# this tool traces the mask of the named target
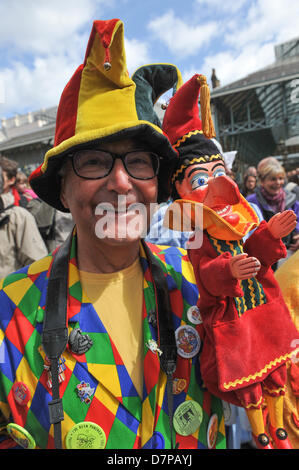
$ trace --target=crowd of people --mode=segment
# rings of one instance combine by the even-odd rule
[[[4,156],[0,156],[0,189],[1,219],[0,234],[0,277],[2,278],[15,271],[41,258],[61,244],[73,227],[73,221],[71,215],[62,213],[47,204],[36,195],[30,186],[27,175],[20,170],[17,162]]]
[[[299,376],[295,360],[289,368],[292,354],[299,352],[296,311],[299,303],[293,289],[289,292],[287,262],[295,278],[298,274],[299,222],[298,173],[288,175],[275,157],[267,157],[245,171],[243,188],[238,188],[215,137],[209,103],[209,92],[205,77],[197,73],[184,85],[178,68],[171,64],[155,64],[142,67],[129,77],[125,60],[123,24],[120,20],[94,21],[83,64],[76,71],[63,91],[58,109],[54,145],[46,154],[44,162],[27,178],[15,162],[4,156],[0,157],[0,410],[1,419],[0,448],[190,449],[238,447],[232,436],[240,424],[230,419],[234,409],[245,409],[253,446],[262,449],[289,449],[298,445],[299,413]],[[192,206],[189,230],[183,231],[172,218],[166,228],[164,217],[176,202],[182,215],[187,203]],[[173,93],[161,124],[154,111],[154,98],[171,89]],[[194,220],[198,208],[203,209],[202,243],[191,249],[199,231]],[[158,204],[158,208],[151,221],[151,207]]]

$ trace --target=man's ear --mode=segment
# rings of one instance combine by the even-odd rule
[[[67,209],[69,209],[69,208],[66,197],[65,196],[65,178],[63,177],[61,177],[60,182],[60,200],[63,206]]]

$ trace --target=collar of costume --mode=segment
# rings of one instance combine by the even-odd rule
[[[194,230],[198,229],[205,230],[213,237],[222,240],[240,240],[250,231],[259,225],[259,220],[254,210],[244,197],[240,194],[240,202],[232,206],[233,212],[239,215],[239,222],[234,226],[229,223],[212,209],[192,199],[192,194],[183,199],[177,199],[168,207],[165,219],[168,223],[168,228],[175,230],[184,230],[184,224],[188,217],[190,221],[189,230]],[[198,227],[198,220],[200,224]]]

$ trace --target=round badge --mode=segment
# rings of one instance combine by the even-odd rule
[[[178,394],[182,392],[185,389],[187,382],[185,379],[180,378],[176,378],[174,379],[173,380],[173,394]]]
[[[210,419],[209,422],[207,432],[207,440],[208,448],[210,449],[214,448],[216,443],[218,431],[218,418],[217,414],[213,414]]]
[[[173,424],[175,429],[177,433],[183,436],[187,436],[193,434],[200,426],[203,418],[203,414],[202,407],[196,402],[192,400],[188,400],[180,404],[175,411],[173,418]]]
[[[26,406],[26,405],[30,399],[30,392],[27,386],[22,382],[15,382],[12,388],[12,392],[15,400],[18,405],[22,406]]]
[[[106,445],[106,436],[104,430],[100,426],[95,423],[91,422],[80,422],[75,425],[68,433],[66,437],[66,449],[104,449]]]
[[[36,445],[34,438],[31,435],[26,429],[21,426],[14,423],[9,423],[6,427],[7,431],[12,439],[18,444],[22,447],[26,449],[35,449]]]
[[[197,332],[194,327],[187,325],[181,325],[175,332],[176,342],[177,346],[177,350],[179,355],[184,358],[191,358],[195,356],[199,352],[201,343],[200,338]]]
[[[202,322],[202,320],[199,308],[195,305],[189,308],[187,312],[187,317],[190,322],[194,324],[201,324]]]

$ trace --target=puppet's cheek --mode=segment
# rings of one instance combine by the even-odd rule
[[[208,185],[203,185],[205,186],[199,187],[197,188],[190,193],[188,194],[187,199],[201,203],[204,202],[205,199],[208,191]]]

